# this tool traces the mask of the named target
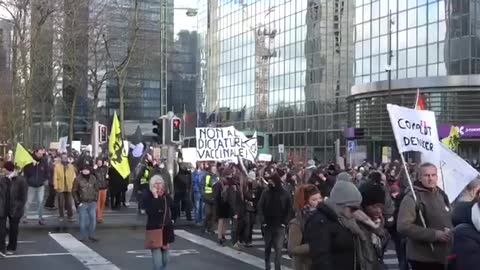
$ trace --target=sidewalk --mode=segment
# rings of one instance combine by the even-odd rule
[[[103,224],[97,224],[97,230],[116,229],[128,229],[135,230],[139,229],[144,230],[147,218],[146,215],[139,215],[137,212],[136,204],[132,204],[127,208],[122,208],[119,210],[113,211],[109,209],[104,210]],[[62,223],[59,219],[58,210],[49,210],[45,209],[44,214],[44,218],[46,225],[42,226],[38,224],[38,217],[35,212],[29,211],[27,216],[28,218],[25,224],[23,219],[20,225],[20,231],[39,231],[60,232],[79,231],[79,217],[77,213],[74,213],[75,222],[69,222],[65,219]],[[180,217],[175,225],[176,227],[193,225],[191,223]]]

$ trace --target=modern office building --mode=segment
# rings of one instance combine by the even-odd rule
[[[186,136],[195,136],[196,116],[196,99],[194,98],[196,94],[196,87],[198,75],[197,68],[197,49],[198,47],[197,42],[198,36],[196,31],[181,30],[177,35],[170,59],[170,73],[173,75],[169,79],[168,103],[169,109],[177,115],[183,116],[185,113],[185,123],[184,127]]]
[[[460,1],[428,0],[355,0],[355,72],[355,84],[348,99],[350,116],[349,126],[364,129],[365,137],[358,142],[366,146],[366,154],[370,160],[375,157],[378,163],[382,147],[389,146],[395,150],[391,126],[386,109],[387,102],[409,107],[414,107],[417,88],[425,98],[427,109],[435,111],[441,137],[448,135],[449,125],[460,126],[462,131],[459,153],[466,158],[480,159],[480,136],[474,130],[480,128],[480,50],[480,41],[478,32],[480,25],[477,11],[480,7],[480,2],[471,0]],[[391,39],[391,64],[388,69],[389,56],[388,48]],[[388,81],[388,72],[392,74]],[[389,9],[392,13],[389,19]]]
[[[13,25],[11,21],[0,19],[0,103],[3,109],[1,110],[0,119],[0,128],[5,131],[7,131],[10,124],[8,121],[8,115],[10,112],[5,111],[12,108],[6,105],[11,104],[12,100],[13,91],[11,91],[12,79],[12,63],[11,59],[12,55],[11,53],[12,45]],[[0,141],[5,141],[9,139],[9,134],[6,132],[1,132],[4,134],[0,134]]]
[[[162,77],[161,62],[162,56],[161,45],[161,5],[165,5],[167,10],[166,24],[167,54],[174,49],[173,30],[173,0],[147,0],[139,2],[139,23],[138,38],[132,59],[128,66],[125,90],[125,131],[126,135],[133,134],[139,124],[143,132],[151,132],[151,122],[160,116],[161,96],[160,86]],[[133,7],[126,5],[118,5],[117,1],[112,1],[109,18],[111,18],[108,25],[108,35],[111,39],[112,49],[112,55],[117,64],[121,63],[133,41],[132,36],[134,27],[132,19]],[[120,106],[116,78],[112,78],[107,81],[106,92],[106,102],[107,118],[111,119],[116,110],[118,114]],[[168,69],[168,79],[172,74]],[[111,65],[107,71],[113,71]]]
[[[353,1],[334,0],[330,1],[311,0],[299,1],[271,1],[266,0],[248,1],[213,1],[200,1],[199,20],[200,44],[207,59],[201,62],[203,74],[198,93],[203,93],[202,103],[204,111],[213,124],[224,126],[233,125],[242,130],[250,129],[268,134],[272,154],[278,159],[278,146],[283,144],[285,148],[283,159],[302,161],[313,158],[323,161],[335,159],[335,141],[343,137],[343,130],[347,125],[347,105],[346,100],[353,82],[353,43],[354,5]]]

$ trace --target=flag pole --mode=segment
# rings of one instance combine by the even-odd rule
[[[418,199],[414,189],[413,183],[410,176],[403,152],[400,152],[401,160],[403,164],[405,172],[412,194],[412,195],[416,205],[417,201],[418,203]],[[418,211],[418,212],[421,222],[424,228],[427,228],[425,219],[421,210],[420,208]],[[399,150],[401,149],[398,144],[398,142],[399,141],[395,140],[397,147],[398,151]],[[432,251],[434,251],[434,247],[432,243],[430,243],[430,248],[431,246]],[[388,109],[388,108],[390,104],[387,104],[387,111]],[[391,117],[390,120],[392,120]]]
[[[417,107],[420,95],[420,91],[418,87],[417,89],[416,98],[414,106],[414,109],[416,109],[416,107]]]

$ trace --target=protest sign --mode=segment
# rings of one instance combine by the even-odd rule
[[[258,159],[259,161],[270,162],[272,161],[272,155],[270,154],[264,154],[262,153],[258,155]]]
[[[59,145],[58,152],[61,153],[67,153],[68,136],[64,136],[66,137],[61,137],[59,140]]]
[[[430,163],[438,164],[438,157],[440,150],[440,145],[434,112],[423,110],[416,110],[394,105],[388,104],[387,107],[398,149],[400,153],[411,151],[421,152]]]
[[[196,128],[196,156],[198,161],[236,161],[238,157],[253,161],[254,161],[257,156],[258,151],[256,134],[250,138],[248,138],[241,132],[232,127],[214,128],[216,127],[207,127],[205,128]]]

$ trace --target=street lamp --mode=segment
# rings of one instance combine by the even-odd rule
[[[161,49],[161,82],[160,86],[161,90],[161,115],[166,115],[168,111],[168,65],[167,56],[168,58],[168,43],[166,34],[167,14],[167,9],[174,10],[185,10],[188,17],[193,17],[198,14],[198,10],[196,9],[184,7],[169,7],[164,3],[161,7],[161,41],[160,45]]]

